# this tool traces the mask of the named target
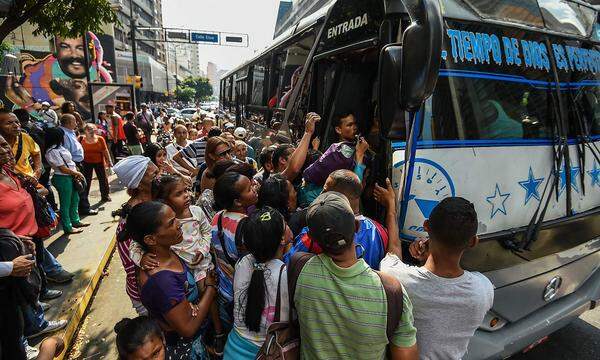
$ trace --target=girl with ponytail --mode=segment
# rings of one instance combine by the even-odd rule
[[[233,287],[234,293],[234,327],[230,334],[225,348],[224,359],[255,359],[257,353],[265,340],[267,327],[276,320],[281,321],[288,321],[289,299],[287,287],[287,274],[285,265],[281,260],[285,249],[291,239],[291,232],[287,226],[282,215],[276,210],[270,207],[264,207],[250,216],[244,227],[244,243],[249,253],[236,264]],[[279,294],[279,312],[276,311],[278,299]]]

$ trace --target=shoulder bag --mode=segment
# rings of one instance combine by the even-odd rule
[[[74,188],[80,195],[85,194],[87,186],[87,182],[86,182],[85,178],[78,178],[74,176],[71,176],[72,178]],[[68,169],[68,165],[62,154],[61,155],[60,150],[57,149],[65,165]]]
[[[287,322],[280,322],[281,300],[280,301],[281,275],[285,265],[281,266],[276,305],[276,312],[274,322],[269,326],[264,343],[257,353],[256,359],[265,360],[295,360],[300,358],[300,339],[298,326],[298,322],[293,320],[293,303],[295,288],[299,274],[307,261],[315,255],[308,253],[298,252],[292,256],[288,273],[289,314]]]

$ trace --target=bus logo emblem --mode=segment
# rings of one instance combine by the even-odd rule
[[[549,282],[545,288],[543,296],[544,300],[544,301],[548,302],[552,300],[557,296],[558,292],[559,289],[562,284],[562,278],[559,276],[554,276]]]

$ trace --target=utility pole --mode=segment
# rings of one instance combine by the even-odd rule
[[[133,0],[129,0],[130,12],[130,17],[131,39],[132,53],[133,71],[135,76],[140,76],[139,72],[137,60],[136,37],[136,21],[134,17],[133,4]],[[134,100],[135,110],[137,110],[139,103],[139,89],[135,88],[135,98]]]

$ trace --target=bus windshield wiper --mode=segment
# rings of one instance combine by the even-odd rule
[[[550,171],[553,176],[553,187],[555,190],[557,202],[560,194],[560,169],[564,166],[566,201],[566,212],[567,216],[572,216],[571,172],[570,157],[569,150],[567,125],[567,118],[566,113],[560,98],[561,94],[560,84],[554,55],[550,52],[549,57],[555,84],[555,91],[551,93],[554,99],[552,108],[555,114],[554,118],[558,136],[552,136],[553,142],[553,169]],[[550,179],[549,176],[540,201],[536,210],[527,228],[524,240],[522,241],[518,250],[530,250],[533,243],[538,239],[540,230],[545,217],[546,212],[552,197],[550,193],[544,202]],[[545,40],[547,48],[551,48],[550,40],[547,37]]]

